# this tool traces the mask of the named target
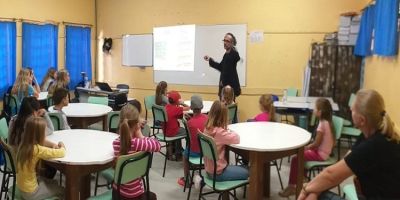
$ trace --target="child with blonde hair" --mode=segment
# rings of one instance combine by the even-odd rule
[[[224,87],[223,88],[221,92],[221,101],[226,105],[230,105],[235,103],[235,97],[233,88],[230,86],[228,85]]]
[[[44,119],[40,117],[32,116],[27,119],[24,130],[26,132],[22,138],[21,142],[18,147],[16,156],[17,164],[16,186],[21,192],[22,197],[27,200],[45,199],[47,198],[56,196],[62,198],[64,192],[62,187],[58,185],[57,181],[47,179],[42,177],[38,178],[36,174],[36,170],[39,160],[44,159],[48,159],[64,157],[65,153],[65,145],[60,141],[56,147],[52,148],[44,146],[45,138],[46,123]]]
[[[259,107],[262,112],[255,116],[253,120],[251,121],[275,121],[275,109],[273,103],[273,99],[272,95],[268,94],[264,94],[260,96],[259,101]]]

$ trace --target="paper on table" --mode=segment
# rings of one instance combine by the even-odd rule
[[[254,31],[250,32],[250,42],[253,43],[262,43],[264,40],[264,32],[262,31]]]

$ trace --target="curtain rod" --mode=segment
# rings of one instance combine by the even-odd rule
[[[22,22],[25,22],[32,23],[40,25],[47,24],[59,25],[59,22],[58,22],[51,20],[40,21],[38,20],[25,19],[21,18],[22,19],[18,19]]]
[[[0,21],[14,21],[14,22],[18,20],[15,18],[14,18],[0,17]]]
[[[67,25],[73,25],[87,27],[93,27],[93,25],[89,24],[76,23],[72,22],[62,21],[62,24]]]

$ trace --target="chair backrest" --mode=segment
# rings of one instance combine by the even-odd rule
[[[168,121],[168,119],[166,111],[164,106],[160,106],[160,105],[153,104],[152,107],[153,118],[154,122],[158,121],[160,122],[164,122],[164,123]]]
[[[53,98],[49,96],[48,96],[46,100],[47,106],[48,107],[53,106],[54,105]]]
[[[0,139],[8,139],[8,126],[7,121],[5,117],[4,116],[1,120],[0,118]]]
[[[121,89],[129,89],[129,85],[125,84],[118,84],[117,83],[116,88]]]
[[[114,132],[115,133],[118,128],[120,117],[120,111],[111,111],[113,112],[109,112],[107,118],[109,130],[110,132]]]
[[[348,103],[348,105],[351,109],[352,104],[353,104],[356,97],[357,96],[353,93],[351,93]]]
[[[227,106],[228,110],[228,119],[230,124],[233,124],[234,122],[234,120],[237,114],[237,104],[235,103],[236,104],[231,104]]]
[[[5,93],[3,97],[3,102],[4,108],[3,108],[6,113],[11,117],[17,114],[19,109],[18,106],[19,105],[16,96],[15,96],[10,93]]]
[[[152,105],[155,104],[155,95],[150,95],[152,96],[147,96],[144,98],[145,112],[146,112],[145,114],[145,118],[147,121],[148,114],[148,110],[152,110]]]
[[[62,117],[62,113],[56,112],[51,112],[49,113],[48,113],[53,125],[53,126],[55,130],[55,131],[60,130],[62,130],[64,126],[64,122]]]
[[[117,191],[119,191],[120,184],[124,184],[148,175],[149,168],[150,164],[150,153],[148,152],[138,152],[133,154],[123,155],[118,157],[115,168],[114,181],[117,185]]]
[[[6,143],[3,139],[0,139],[0,145],[3,150],[3,155],[5,159],[5,163],[2,170],[13,173],[14,176],[16,173],[16,163],[14,158],[16,158],[15,155],[15,154],[11,147],[7,144]]]
[[[332,116],[332,121],[335,131],[335,136],[336,140],[340,139],[343,127],[344,119],[340,117],[336,116]]]
[[[213,188],[215,191],[215,181],[217,164],[216,163],[217,159],[216,156],[217,150],[216,145],[213,139],[213,138],[210,137],[201,132],[197,135],[200,147],[201,155],[200,161],[200,165],[202,165],[203,160],[202,157],[204,157],[212,161],[214,165],[213,174]]]
[[[120,93],[116,95],[114,101],[115,99],[114,103],[114,107],[113,110],[116,111],[122,110],[121,109],[122,107],[126,105],[128,101],[127,94],[125,93]]]
[[[293,97],[297,96],[298,90],[295,88],[291,88],[291,87],[287,89],[287,96],[293,96]]]
[[[147,124],[145,124],[143,128],[141,130],[143,135],[147,137],[150,137],[151,135],[151,129],[149,125]]]
[[[95,104],[108,105],[108,97],[106,96],[89,96],[88,100],[88,104],[89,103]]]

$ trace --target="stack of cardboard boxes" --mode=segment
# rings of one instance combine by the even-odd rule
[[[341,45],[355,45],[357,38],[360,26],[360,16],[358,15],[343,15],[341,16],[340,17],[340,23],[338,33],[338,44]]]

